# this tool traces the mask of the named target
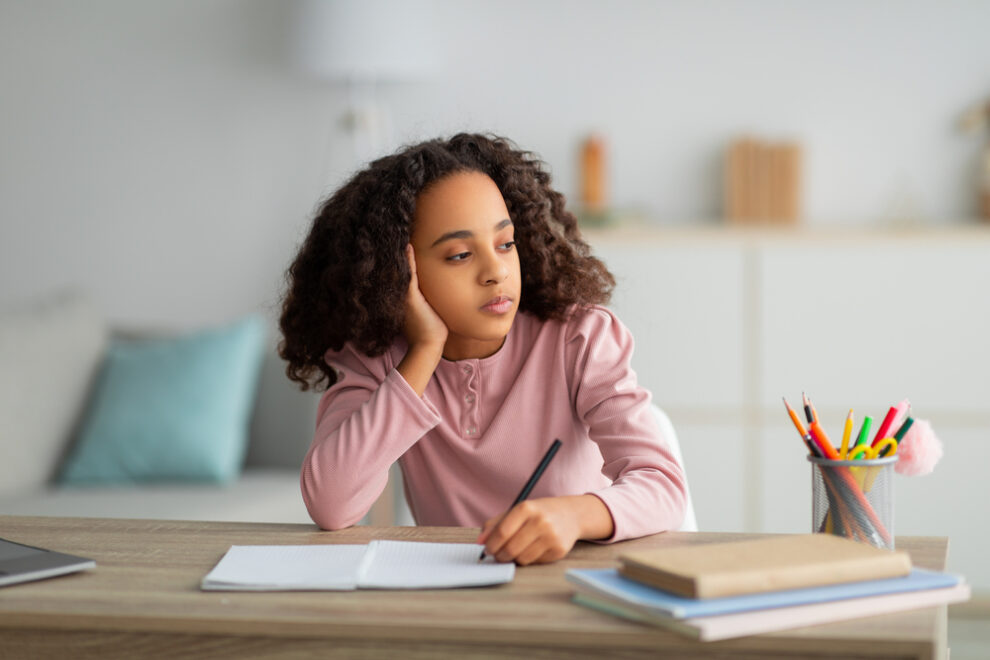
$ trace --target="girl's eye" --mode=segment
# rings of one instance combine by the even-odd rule
[[[466,258],[470,256],[470,252],[463,252],[447,257],[447,261],[462,261],[466,259]]]
[[[501,248],[505,250],[509,250],[512,249],[515,244],[514,240],[502,244],[500,247]]]

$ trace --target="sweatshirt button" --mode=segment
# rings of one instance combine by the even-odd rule
[[[472,426],[469,426],[466,430],[466,434],[469,435],[475,435],[477,431],[476,427]]]
[[[475,399],[475,395],[471,393],[469,393],[465,395],[464,399],[466,403],[470,404],[474,403]]]

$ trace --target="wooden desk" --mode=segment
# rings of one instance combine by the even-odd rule
[[[199,591],[199,582],[232,544],[291,544],[364,543],[376,539],[472,542],[478,530],[459,528],[356,528],[324,533],[309,525],[186,522],[0,516],[0,537],[93,558],[98,566],[93,571],[0,589],[0,658],[304,657],[538,657],[542,658],[659,657],[865,657],[944,658],[946,643],[946,607],[935,608],[712,643],[700,643],[657,628],[627,622],[572,604],[564,573],[567,568],[616,566],[616,556],[624,550],[750,538],[758,535],[701,533],[667,533],[609,546],[580,543],[565,560],[549,565],[519,568],[512,584],[486,588],[405,592],[384,591],[249,593]],[[910,551],[916,565],[943,570],[947,549],[946,538],[898,538],[898,547]]]

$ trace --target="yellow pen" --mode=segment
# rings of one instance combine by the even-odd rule
[[[853,409],[850,409],[846,419],[842,439],[840,451],[840,460],[845,460],[849,447],[849,443],[853,426]]]

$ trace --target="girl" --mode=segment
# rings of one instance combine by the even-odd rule
[[[618,541],[678,527],[685,508],[684,476],[660,434],[649,407],[650,394],[638,386],[629,364],[634,344],[630,333],[603,304],[608,300],[615,280],[580,237],[575,220],[538,160],[501,138],[461,133],[446,141],[430,140],[376,161],[356,175],[322,206],[290,270],[280,323],[284,338],[279,348],[291,379],[307,387],[327,388],[319,404],[316,433],[300,473],[303,498],[313,520],[325,530],[352,526],[366,514],[386,485],[389,466],[398,459],[415,522],[422,525],[482,526],[478,540],[498,561],[551,562],[565,556],[577,540]],[[564,444],[527,500],[504,512],[555,437]]]

